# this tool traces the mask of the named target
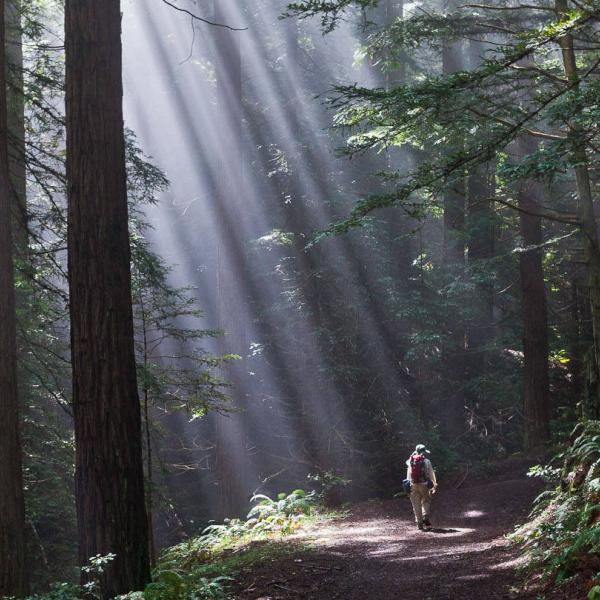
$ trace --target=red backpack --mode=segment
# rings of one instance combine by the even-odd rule
[[[410,460],[410,479],[412,483],[424,483],[427,479],[427,475],[425,471],[425,456],[421,454],[412,454]]]

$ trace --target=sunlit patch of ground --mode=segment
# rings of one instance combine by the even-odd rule
[[[486,513],[482,511],[478,510],[468,510],[463,513],[463,516],[467,518],[475,518],[484,517]]]

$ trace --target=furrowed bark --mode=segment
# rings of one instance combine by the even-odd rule
[[[122,101],[120,18],[120,0],[67,0],[65,7],[67,105],[68,250],[73,378],[73,400],[76,448],[76,498],[79,534],[79,555],[81,564],[86,564],[91,556],[113,553],[117,556],[102,576],[102,595],[106,598],[143,588],[150,578],[148,550],[148,525],[145,507],[140,406],[136,378],[131,292],[130,258]]]
[[[495,250],[495,215],[492,203],[486,199],[495,196],[495,185],[496,163],[493,161],[471,168],[468,173],[467,194],[466,238],[469,276],[475,284],[475,293],[470,303],[471,309],[466,326],[466,336],[467,357],[465,370],[467,381],[472,382],[486,373],[486,359],[488,355],[487,349],[493,345],[495,330],[493,323],[494,297],[493,272],[490,272],[490,262]],[[480,68],[489,46],[483,42],[470,40],[468,44],[468,64],[470,69]],[[482,393],[471,388],[466,390],[466,398],[469,406],[473,407],[480,403],[485,405],[486,401]]]
[[[0,0],[0,358],[0,593],[0,597],[8,596],[23,597],[27,592],[25,534],[25,507],[24,503],[17,372],[16,309],[14,280],[13,211],[14,205],[8,167],[6,73],[4,1]]]
[[[525,421],[524,441],[526,449],[531,449],[549,440],[549,369],[548,358],[549,350],[547,314],[547,301],[542,260],[543,252],[539,246],[543,241],[541,217],[532,215],[538,205],[541,184],[534,182],[523,185],[518,192],[518,204],[529,212],[519,212],[521,234],[525,250],[519,257],[522,297],[524,366],[523,371],[523,409]]]
[[[16,246],[16,250],[21,260],[26,260],[26,256],[28,243],[26,193],[25,134],[25,111],[23,89],[23,53],[21,15],[22,5],[21,0],[6,0],[5,12],[6,26],[7,99],[8,136],[8,158],[11,189],[16,201],[13,207],[14,228],[13,235]]]

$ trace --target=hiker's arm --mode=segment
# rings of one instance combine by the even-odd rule
[[[437,482],[436,477],[431,461],[428,461],[428,477],[433,483],[434,484],[434,488],[437,487]]]

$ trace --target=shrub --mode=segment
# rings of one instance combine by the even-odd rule
[[[524,526],[515,535],[515,539],[524,543],[529,555],[531,567],[536,570],[541,570],[546,580],[560,583],[578,572],[596,572],[600,566],[600,421],[591,421],[578,425],[571,435],[571,445],[548,466],[538,466],[531,469],[529,475],[540,477],[554,485],[553,489],[540,494],[534,503],[532,515],[533,523]],[[598,592],[590,593],[589,598],[600,600],[600,586]],[[557,467],[561,462],[562,468]]]
[[[300,488],[289,493],[280,493],[276,500],[261,494],[252,497],[253,505],[246,520],[236,519],[226,519],[224,523],[211,525],[204,530],[200,536],[171,548],[164,553],[153,575],[153,582],[148,585],[141,596],[128,595],[128,600],[223,600],[227,598],[226,588],[232,569],[219,559],[226,554],[242,548],[252,542],[276,535],[288,535],[297,529],[305,519],[314,513],[318,507],[316,492],[307,493]]]
[[[246,544],[275,535],[288,535],[300,527],[302,521],[317,512],[319,504],[316,492],[307,493],[300,488],[288,493],[280,493],[275,500],[260,494],[252,498],[253,505],[246,520],[226,519],[224,523],[210,525],[198,537],[168,549],[163,555],[153,574],[153,581],[142,591],[137,591],[121,596],[119,600],[225,600],[229,598],[226,589],[232,569],[223,563],[218,563],[219,557],[227,551],[242,547]],[[92,581],[83,588],[68,584],[55,585],[47,594],[33,596],[27,600],[79,600],[83,598],[97,598],[101,597],[100,576],[115,555],[91,557],[89,566],[82,568]]]

